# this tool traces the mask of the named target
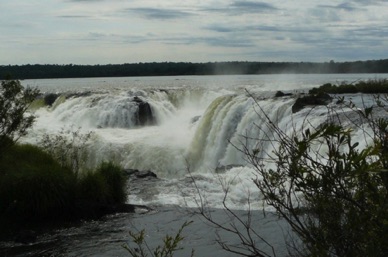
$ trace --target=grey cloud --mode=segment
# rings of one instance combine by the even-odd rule
[[[35,24],[27,21],[9,21],[7,20],[6,26],[2,26],[4,27],[2,29],[6,28],[19,29],[25,29],[29,30],[35,28],[36,26]],[[2,25],[5,25],[4,22]]]
[[[75,19],[82,18],[91,18],[91,16],[83,15],[61,15],[56,17],[63,18]]]
[[[141,36],[137,35],[124,35],[108,33],[98,32],[89,32],[84,38],[83,40],[94,41],[106,40],[107,41],[116,43],[133,44],[139,44],[151,41],[154,41],[154,37],[152,37],[152,35]]]
[[[380,59],[384,56],[386,56],[386,49],[382,46],[380,47],[373,44],[374,41],[365,40],[361,42],[356,42],[352,40],[344,38],[326,38],[322,35],[315,38],[309,38],[301,36],[298,38],[292,38],[292,41],[299,43],[299,48],[287,48],[287,46],[283,49],[274,50],[268,49],[262,50],[259,48],[254,51],[247,50],[246,52],[248,56],[255,56],[259,58],[267,58],[273,60],[278,56],[282,62],[283,61],[292,59],[300,61],[302,56],[304,61],[309,61],[307,60],[315,61],[324,59],[328,60],[332,59],[349,60],[354,60],[355,58],[362,59]],[[367,47],[372,46],[374,47]]]
[[[345,2],[337,5],[318,5],[318,7],[325,8],[327,8],[339,10],[354,11],[359,9],[358,7],[354,6],[354,4],[349,2]]]
[[[353,0],[353,1],[362,5],[378,5],[385,2],[386,4],[388,1],[386,0]]]
[[[336,5],[326,5],[328,4],[322,5],[318,5],[318,7],[341,10],[351,11],[362,10],[363,7],[374,5],[380,5],[384,3],[388,3],[388,1],[386,0],[352,0],[354,1],[349,1]]]
[[[356,13],[365,9],[360,7],[359,6],[349,2],[345,2],[337,5],[318,5],[310,10],[310,14],[314,17],[318,18],[321,23],[329,22],[331,22],[329,23],[343,21],[344,17],[340,11],[343,11],[351,13]]]
[[[140,44],[148,42],[158,42],[163,44],[172,45],[196,45],[200,44],[215,47],[242,48],[251,47],[255,46],[254,41],[248,37],[237,37],[233,36],[219,37],[212,36],[206,37],[198,37],[186,35],[182,36],[170,35],[165,35],[161,36],[150,33],[143,35],[124,35],[110,34],[98,32],[89,32],[82,40],[92,41],[101,40],[107,40],[112,42],[123,43],[128,44],[126,43]]]
[[[100,2],[105,0],[65,0],[68,2]]]
[[[232,25],[228,26],[229,25],[223,25],[213,24],[205,27],[203,27],[203,29],[220,33],[226,33],[245,32],[250,31],[256,29],[252,26],[246,26],[244,25],[240,26],[236,25]],[[268,27],[265,29],[272,30],[276,30],[276,28],[272,28]]]
[[[208,25],[210,26],[203,27],[203,29],[213,31],[215,32],[226,33],[234,32],[238,29],[235,27],[227,26],[212,24],[214,25]]]
[[[158,42],[170,45],[194,45],[203,44],[208,46],[217,47],[240,48],[251,47],[255,46],[254,42],[248,37],[211,37],[213,36],[205,37],[183,36],[170,36],[158,37],[154,35],[148,35],[147,37],[137,38],[143,41],[138,43],[147,42]]]
[[[202,11],[224,13],[230,15],[237,15],[245,13],[263,13],[276,11],[279,9],[272,5],[264,2],[248,1],[234,1],[234,2],[227,6],[217,7],[211,7],[202,9]]]
[[[362,27],[346,30],[344,33],[344,37],[351,39],[353,42],[362,43],[367,47],[370,47],[374,45],[380,45],[385,43],[386,39],[388,36],[388,28],[384,27],[371,27],[367,26],[369,27]]]
[[[178,10],[170,9],[147,8],[146,8],[130,8],[125,10],[128,11],[136,13],[147,18],[154,19],[165,20],[174,19],[185,18],[189,16],[192,16],[194,14],[187,12]]]
[[[239,56],[244,55],[251,58],[258,59],[267,59],[273,61],[277,60],[280,61],[301,61],[301,56],[303,61],[312,61],[312,62],[328,60],[340,60],[344,61],[348,60],[353,61],[357,59],[361,59],[365,60],[372,59],[380,59],[386,55],[383,50],[373,50],[365,48],[335,47],[328,48],[324,47],[325,48],[307,48],[302,50],[290,49],[285,49],[276,51],[272,50],[262,50],[258,49],[254,51],[247,51],[244,53],[239,53]],[[357,57],[354,53],[357,48]]]
[[[276,33],[276,32],[299,33],[318,33],[322,32],[323,29],[319,28],[305,27],[289,27],[283,26],[285,27],[276,26],[254,25],[247,25],[249,26],[244,25],[240,26],[236,25],[231,26],[214,24],[204,27],[204,29],[221,33],[242,32],[267,32],[272,32]]]
[[[242,48],[249,47],[254,47],[255,45],[251,39],[247,38],[225,37],[193,37],[187,36],[189,37],[182,37],[166,39],[166,43],[173,44],[182,44],[187,45],[202,44],[214,47]]]
[[[343,3],[336,6],[338,7],[336,8],[345,10],[349,11],[353,11],[359,9],[352,4],[353,3],[345,2],[347,3]]]
[[[236,1],[230,5],[232,7],[245,12],[256,12],[268,11],[278,10],[272,5],[264,2],[248,1]]]
[[[247,38],[228,38],[212,37],[208,37],[206,38],[199,38],[199,41],[206,44],[210,46],[221,47],[233,47],[231,48],[239,47],[237,48],[246,47],[252,47],[256,45],[249,39]]]
[[[349,52],[349,49],[352,49],[354,56],[354,51],[368,52],[372,53],[374,48],[377,52],[380,47],[384,48],[385,40],[381,40],[388,35],[388,29],[384,29],[380,28],[375,29],[371,28],[354,26],[350,28],[349,27],[345,28],[340,27],[336,28],[341,31],[340,35],[334,36],[328,33],[322,33],[310,35],[300,34],[293,34],[290,38],[292,41],[297,43],[300,45],[309,45],[310,47],[322,49],[322,51],[327,52],[336,52],[340,50],[345,52]]]

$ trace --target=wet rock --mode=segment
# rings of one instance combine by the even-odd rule
[[[73,97],[77,98],[78,97],[86,97],[92,95],[92,92],[90,91],[86,91],[82,92],[73,92],[66,94],[66,97],[67,99]]]
[[[218,166],[215,171],[215,173],[224,173],[229,170],[233,168],[240,167],[242,167],[242,165],[237,165],[232,164],[228,165]]]
[[[59,96],[58,94],[50,93],[45,95],[44,96],[44,100],[46,105],[51,106],[52,106],[52,105],[56,100]]]
[[[200,115],[198,116],[196,116],[191,119],[191,124],[193,124],[197,122],[201,117]]]
[[[124,168],[123,173],[128,176],[134,176],[137,172],[138,174],[139,170],[133,169],[125,169]]]
[[[138,106],[138,108],[136,120],[137,125],[141,126],[154,125],[156,124],[156,120],[152,112],[152,111],[151,107],[149,103],[144,101],[138,97],[136,95],[133,99],[133,100]]]
[[[281,91],[277,91],[275,94],[275,98],[276,97],[291,96],[293,94],[289,93],[285,93]]]
[[[141,171],[137,173],[136,176],[138,178],[146,178],[148,177],[157,178],[157,176],[154,172],[150,171]]]
[[[292,112],[295,113],[301,110],[307,106],[327,105],[332,101],[332,97],[328,94],[324,93],[318,93],[320,94],[312,95],[308,95],[301,97],[297,99],[292,107]]]
[[[141,171],[134,169],[127,169],[123,171],[126,175],[135,177],[140,179],[147,178],[157,178],[157,176],[154,172],[150,171]]]
[[[133,213],[135,210],[135,205],[129,204],[115,204],[113,205],[102,205],[100,206],[100,210],[102,213],[102,214],[121,213]]]

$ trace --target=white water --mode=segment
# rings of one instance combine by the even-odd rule
[[[92,155],[90,165],[94,166],[105,160],[113,160],[127,169],[150,170],[156,173],[160,179],[155,181],[134,181],[130,186],[129,202],[138,204],[173,205],[196,207],[199,200],[198,191],[205,196],[208,204],[213,207],[221,207],[225,188],[229,189],[228,205],[233,209],[247,209],[247,197],[254,205],[249,208],[261,208],[260,196],[252,181],[255,176],[255,172],[246,161],[244,154],[240,150],[244,145],[250,150],[258,147],[258,139],[272,133],[262,124],[265,120],[259,117],[264,113],[282,129],[290,133],[297,131],[307,122],[314,126],[321,124],[327,117],[327,107],[319,107],[312,110],[308,108],[292,115],[291,109],[296,97],[273,98],[275,91],[291,92],[296,95],[312,87],[321,85],[328,82],[355,81],[361,79],[372,79],[388,76],[387,74],[347,75],[281,75],[259,76],[225,76],[118,78],[31,80],[22,81],[24,85],[37,86],[44,92],[92,92],[84,96],[61,99],[51,108],[42,108],[36,111],[37,121],[25,141],[37,143],[44,133],[55,134],[63,128],[78,127],[85,133],[91,130],[94,134],[90,147]],[[141,127],[136,125],[136,117],[137,105],[132,101],[135,96],[150,104],[157,125]],[[270,143],[259,146],[270,153]],[[244,136],[253,139],[245,140]],[[257,103],[263,109],[259,110]]]

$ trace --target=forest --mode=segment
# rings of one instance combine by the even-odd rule
[[[11,77],[14,79],[32,79],[55,78],[71,78],[94,77],[111,77],[134,76],[167,76],[190,75],[223,75],[246,74],[279,74],[283,73],[296,74],[314,74],[337,73],[388,73],[388,59],[380,60],[357,61],[351,62],[335,62],[333,61],[320,63],[316,62],[212,62],[202,63],[180,62],[166,62],[111,64],[97,65],[57,64],[36,64],[14,65],[0,65],[0,78]]]

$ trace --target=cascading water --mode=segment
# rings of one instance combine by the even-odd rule
[[[228,215],[223,210],[223,199],[239,218],[255,222],[251,226],[260,228],[260,235],[269,236],[277,249],[286,247],[281,243],[286,227],[279,227],[278,222],[261,216],[261,212],[251,212],[260,217],[248,217],[245,209],[255,210],[264,208],[262,199],[252,180],[257,174],[247,161],[242,150],[259,151],[260,157],[266,157],[276,145],[276,135],[268,125],[268,118],[289,135],[294,135],[309,127],[317,127],[333,115],[340,121],[354,129],[354,141],[363,146],[368,128],[364,127],[359,117],[342,106],[332,103],[327,107],[320,106],[313,108],[307,107],[293,114],[292,107],[298,94],[307,89],[327,83],[385,78],[386,74],[332,74],[328,75],[287,75],[160,77],[140,78],[110,78],[26,80],[22,81],[24,86],[37,86],[44,92],[60,95],[51,107],[42,107],[36,111],[37,120],[27,137],[21,141],[37,144],[44,133],[55,135],[63,128],[80,127],[80,133],[93,132],[88,148],[90,153],[88,165],[92,167],[106,160],[114,161],[127,169],[150,170],[157,174],[158,179],[143,179],[129,178],[128,203],[154,205],[158,211],[145,215],[138,213],[112,215],[101,220],[84,222],[73,227],[50,232],[28,245],[15,242],[0,242],[0,255],[14,256],[123,256],[127,254],[121,246],[129,241],[128,231],[145,229],[149,233],[147,237],[149,245],[152,249],[165,235],[178,230],[184,220],[195,220],[186,232],[183,248],[190,251],[192,246],[200,256],[224,256],[225,252],[220,250],[213,242],[215,231],[196,216],[185,212],[190,209],[178,207],[197,207],[200,202],[211,208],[211,214],[218,221],[224,220],[229,225]],[[356,95],[351,95],[353,102],[361,108],[365,100]],[[223,234],[229,244],[241,244],[240,240]],[[276,90],[281,90],[294,96],[274,97]]]
[[[224,193],[225,185],[229,187],[231,207],[244,210],[248,191],[257,192],[252,182],[255,172],[246,160],[243,150],[259,149],[262,156],[271,153],[274,141],[270,142],[274,135],[267,123],[268,119],[277,124],[281,130],[290,135],[310,126],[316,127],[325,122],[329,115],[327,107],[306,108],[296,113],[292,113],[292,106],[300,90],[289,96],[275,98],[271,88],[273,84],[263,85],[250,77],[248,82],[235,78],[229,81],[222,77],[218,82],[208,82],[200,86],[197,78],[173,80],[160,79],[166,83],[159,87],[153,78],[150,84],[141,86],[121,85],[111,88],[103,85],[99,88],[87,87],[88,95],[79,91],[66,99],[62,96],[49,108],[42,108],[36,111],[37,121],[25,142],[37,143],[43,133],[56,134],[61,128],[71,126],[80,127],[83,132],[93,131],[92,141],[89,146],[90,154],[89,166],[97,166],[101,161],[112,160],[125,168],[145,171],[150,170],[157,174],[159,180],[152,185],[134,186],[139,191],[130,191],[129,201],[133,203],[150,204],[175,204],[183,206],[196,206],[195,198],[198,191],[206,192],[209,203],[212,207],[221,207],[220,201]],[[250,201],[257,203],[257,208],[261,208],[260,195],[256,193],[256,198]],[[300,83],[300,88],[320,85],[319,79],[316,84]],[[249,92],[244,91],[241,87],[235,85],[247,85]],[[196,184],[192,183],[191,177],[196,177]],[[284,80],[286,87],[290,81]],[[255,82],[260,86],[254,87]],[[331,82],[326,79],[322,82]],[[276,84],[275,88],[282,87]]]
[[[296,128],[289,123],[297,116],[291,114],[291,107],[295,98],[270,98],[260,99],[261,94],[234,93],[230,91],[197,91],[193,94],[178,89],[165,91],[157,90],[135,92],[131,91],[108,93],[97,93],[84,96],[74,96],[64,101],[60,97],[51,109],[43,108],[37,111],[38,119],[32,135],[38,139],[41,133],[56,133],[61,127],[72,125],[94,133],[90,147],[89,165],[93,167],[104,161],[112,160],[122,165],[125,169],[150,170],[156,173],[162,180],[156,185],[154,190],[142,195],[131,195],[130,199],[138,203],[157,204],[173,204],[195,206],[195,201],[186,198],[189,194],[195,194],[195,186],[209,193],[213,206],[218,206],[224,190],[222,182],[226,182],[234,193],[231,198],[235,208],[241,208],[247,193],[247,189],[255,191],[250,184],[253,171],[245,159],[242,149],[246,147],[250,149],[257,147],[258,140],[271,133],[265,125],[266,119],[262,117],[264,113],[284,130]],[[149,105],[151,113],[146,114],[156,122],[139,123],[139,102]],[[186,178],[193,175],[197,176],[196,185],[190,184]],[[265,152],[269,152],[266,145],[261,145]],[[325,117],[320,117],[317,122],[322,122]],[[165,189],[166,185],[170,186],[169,190]]]

